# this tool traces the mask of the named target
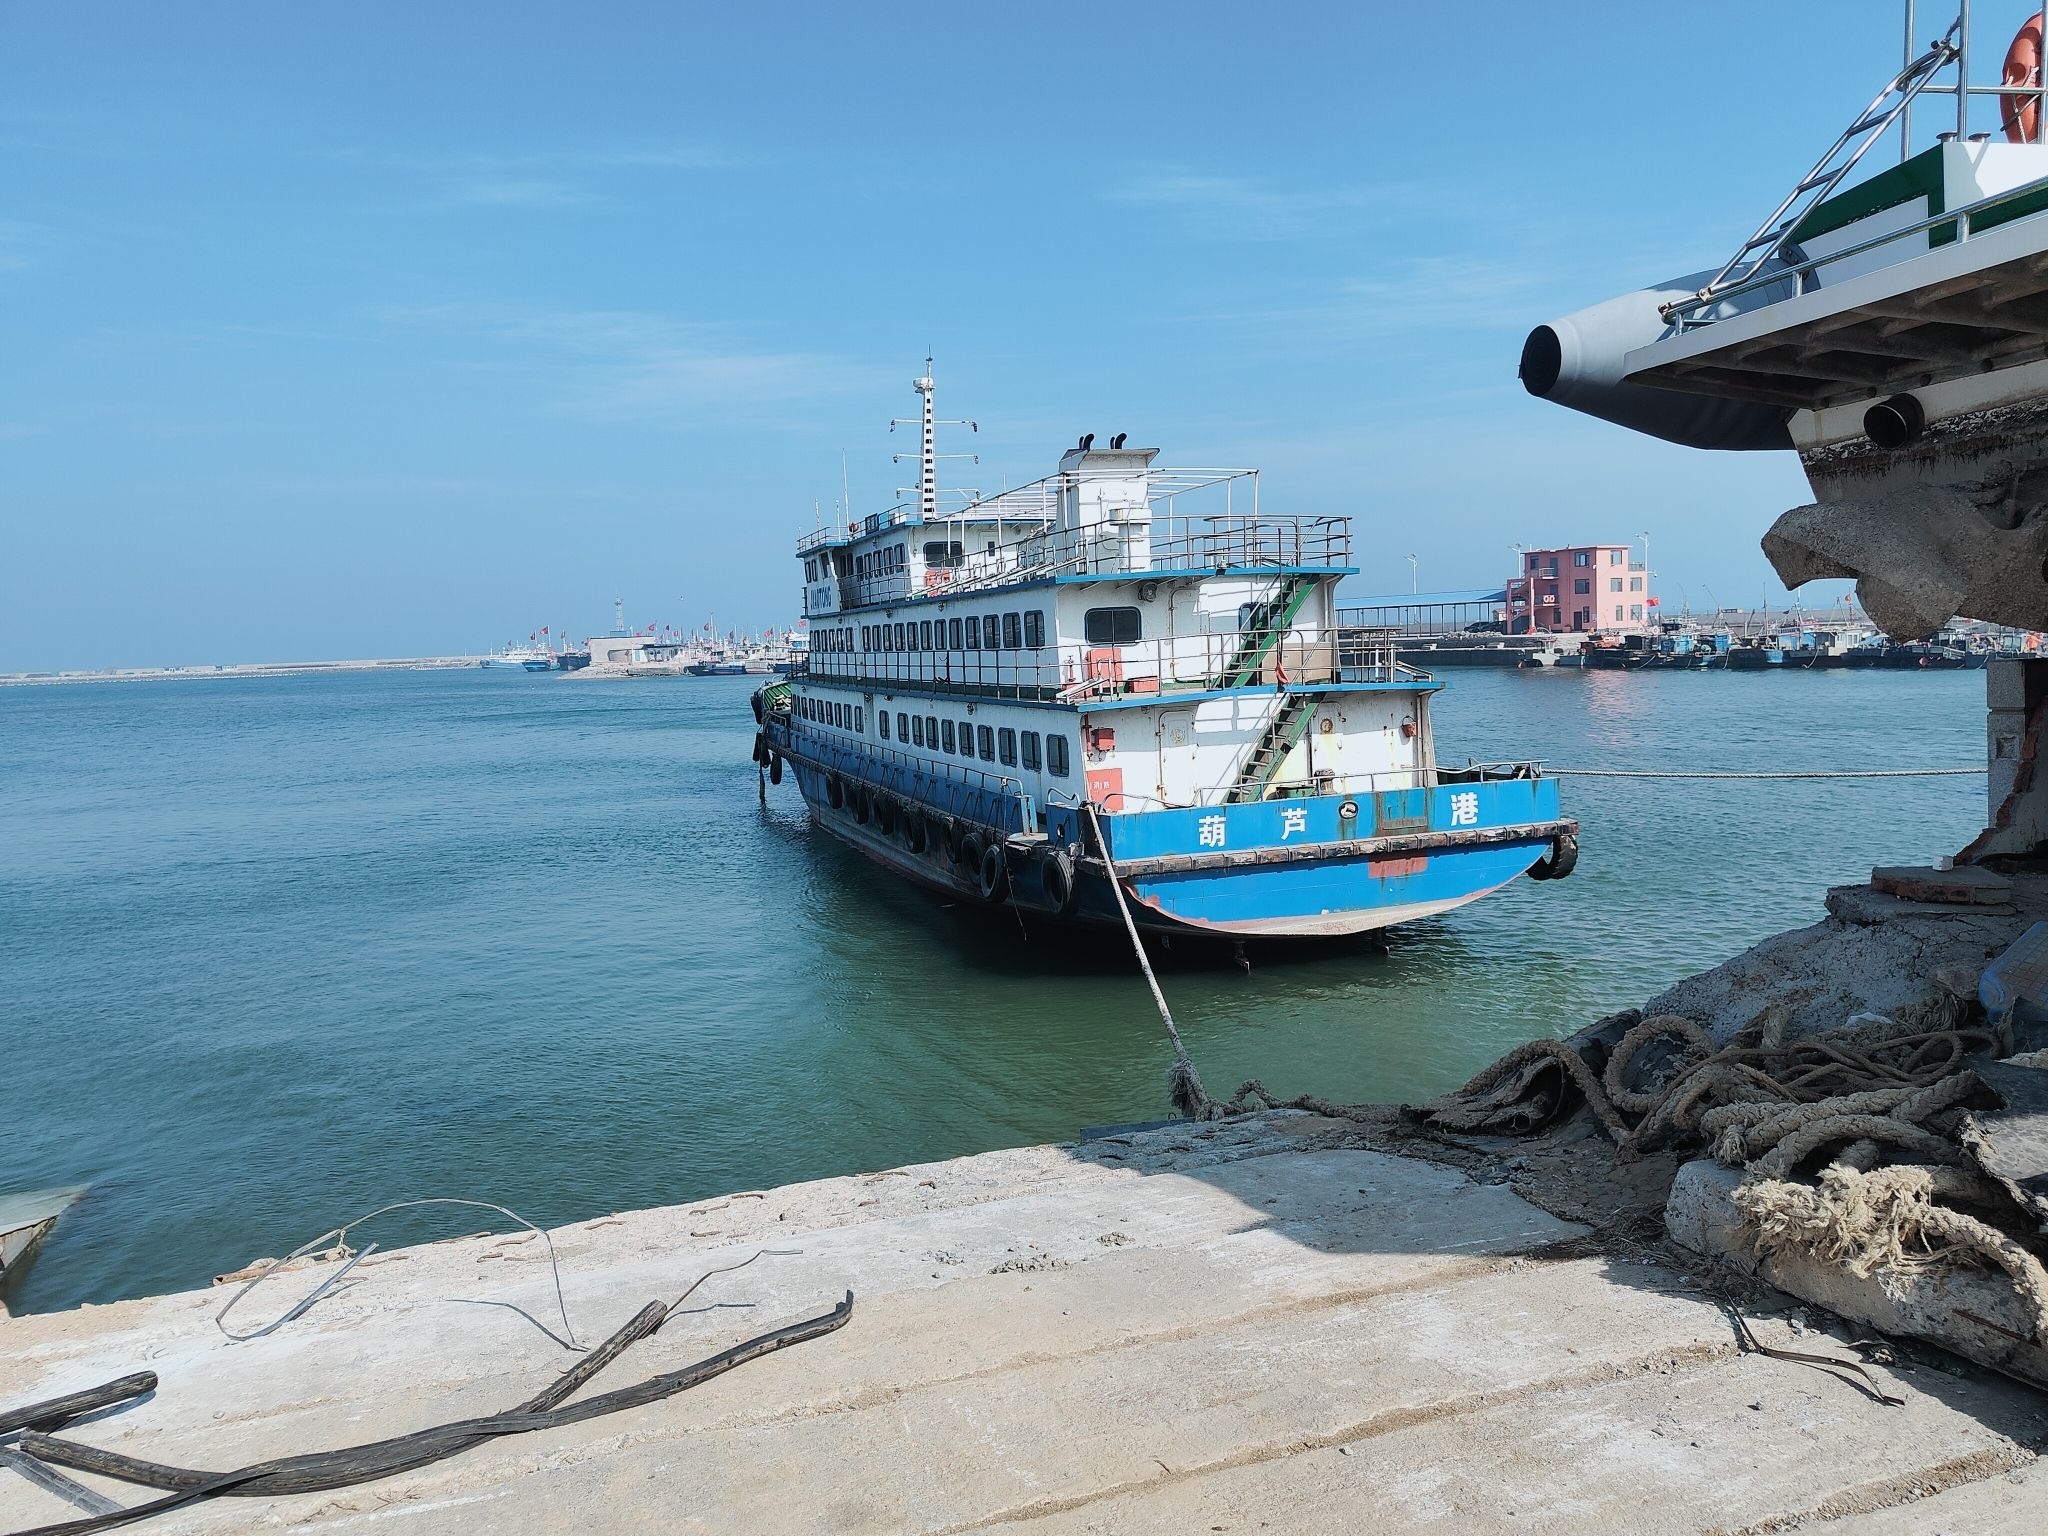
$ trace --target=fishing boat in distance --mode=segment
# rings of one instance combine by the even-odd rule
[[[1045,480],[940,511],[930,361],[917,381],[924,430],[917,500],[801,539],[809,643],[788,677],[755,692],[756,760],[773,782],[792,774],[815,824],[892,871],[947,894],[1077,923],[1120,924],[1124,905],[1143,929],[1237,941],[1345,936],[1441,913],[1498,889],[1525,871],[1542,880],[1571,873],[1578,825],[1560,814],[1557,781],[1525,761],[1447,768],[1437,762],[1429,710],[1442,684],[1395,659],[1392,631],[1339,626],[1335,585],[1353,571],[1349,518],[1274,515],[1261,506],[1256,471],[1161,468],[1156,450],[1083,436]]]

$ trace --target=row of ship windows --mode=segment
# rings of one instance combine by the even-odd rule
[[[1062,734],[999,728],[927,715],[919,716],[903,711],[895,712],[893,736],[890,711],[882,710],[876,714],[880,739],[997,764],[1037,771],[1041,766],[1052,776],[1065,778],[1071,772],[1070,743]],[[846,701],[803,697],[796,701],[799,717],[857,733],[865,733],[864,708]]]
[[[1039,610],[887,623],[822,629],[813,633],[813,648],[829,652],[902,652],[1042,649],[1045,645],[1045,615]],[[1103,607],[1084,611],[1084,637],[1090,644],[1131,644],[1142,640],[1142,614],[1137,607]]]

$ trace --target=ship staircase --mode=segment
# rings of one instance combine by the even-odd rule
[[[1262,606],[1265,614],[1244,626],[1244,632],[1234,653],[1221,675],[1220,686],[1230,688],[1245,687],[1259,681],[1265,664],[1291,627],[1321,578],[1311,575],[1291,575],[1283,579],[1274,598]]]
[[[1315,693],[1283,693],[1272,719],[1248,753],[1224,799],[1225,804],[1243,804],[1263,799],[1274,775],[1291,750],[1300,742],[1319,700]]]

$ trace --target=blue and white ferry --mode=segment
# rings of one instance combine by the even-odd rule
[[[918,501],[801,539],[809,652],[791,674],[755,694],[757,760],[776,783],[790,770],[816,824],[889,869],[945,893],[1062,920],[1120,924],[1113,877],[1142,929],[1231,940],[1346,936],[1444,912],[1498,889],[1525,871],[1538,879],[1566,876],[1576,861],[1576,823],[1561,817],[1557,782],[1526,762],[1446,769],[1435,760],[1429,708],[1442,684],[1396,661],[1391,631],[1346,627],[1337,616],[1336,583],[1353,570],[1348,518],[1277,516],[1262,509],[1255,471],[1162,468],[1155,450],[1083,437],[1047,479],[940,511],[930,365],[914,385],[922,399],[923,445]]]

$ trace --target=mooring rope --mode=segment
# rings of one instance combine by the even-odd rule
[[[1720,771],[1698,770],[1631,770],[1588,768],[1546,768],[1540,770],[1543,775],[1636,779],[1779,780],[1883,779],[1900,778],[1962,776],[1983,776],[1988,770],[1984,767],[1848,770]]]
[[[1111,852],[1092,801],[1081,802],[1088,816],[1113,894],[1140,967],[1177,1056],[1168,1074],[1169,1101],[1183,1113],[1194,1119],[1211,1102],[1174,1021],[1131,914]]]

